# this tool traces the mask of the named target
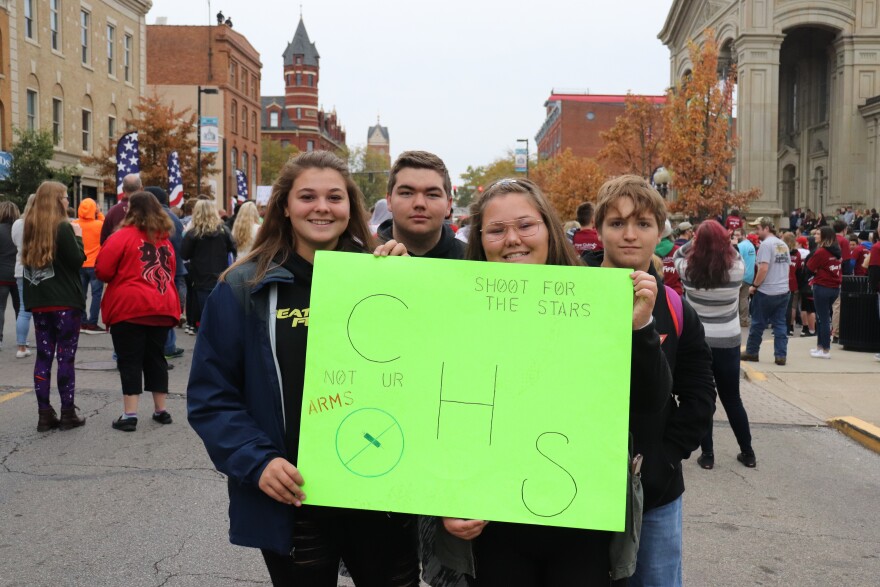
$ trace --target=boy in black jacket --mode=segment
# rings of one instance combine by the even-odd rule
[[[643,455],[642,480],[644,488],[644,516],[636,572],[629,580],[630,586],[659,585],[672,587],[681,586],[682,496],[684,489],[681,460],[687,459],[709,429],[715,406],[715,386],[711,367],[712,355],[705,341],[703,328],[695,311],[681,299],[681,312],[675,310],[678,301],[667,297],[679,295],[660,286],[653,312],[655,326],[673,376],[673,394],[677,401],[668,403],[662,418],[633,416],[630,425],[634,440],[634,451]],[[583,254],[587,265],[644,270],[657,277],[651,259],[666,219],[665,203],[660,195],[640,176],[625,175],[606,182],[599,191],[595,220],[605,251]]]

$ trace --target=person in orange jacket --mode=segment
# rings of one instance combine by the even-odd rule
[[[105,330],[98,323],[98,316],[102,300],[104,283],[96,277],[94,268],[96,260],[101,248],[100,237],[104,221],[104,216],[98,208],[97,203],[92,198],[84,198],[78,209],[78,219],[72,222],[79,225],[82,229],[83,244],[87,258],[80,270],[80,275],[85,300],[87,300],[89,288],[91,291],[92,298],[88,313],[83,319],[80,330],[87,334],[99,334]]]

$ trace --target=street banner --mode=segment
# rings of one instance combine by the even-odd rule
[[[219,152],[219,146],[220,142],[219,133],[219,124],[218,117],[206,117],[201,117],[200,132],[200,150],[203,152]]]
[[[10,152],[0,151],[0,179],[6,179],[9,175],[13,159],[13,156]]]
[[[235,168],[236,186],[236,202],[242,203],[248,199],[248,192],[247,177],[244,171]]]
[[[297,466],[304,475],[307,504],[615,531],[624,530],[633,285],[627,270],[388,257],[319,251],[316,256],[310,309],[278,309],[277,318],[309,329]]]
[[[527,171],[528,157],[528,153],[526,149],[522,148],[515,149],[515,172],[520,173],[524,173]]]
[[[130,174],[137,174],[140,172],[139,165],[139,143],[137,131],[131,131],[122,135],[117,143],[116,152],[116,172],[117,196],[121,198],[123,194],[122,186],[124,177]]]

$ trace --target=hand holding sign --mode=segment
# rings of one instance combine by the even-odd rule
[[[653,310],[657,295],[657,283],[655,278],[646,272],[642,271],[634,271],[630,276],[633,281],[634,296],[633,297],[633,309],[632,330],[639,330],[649,324],[652,317]]]

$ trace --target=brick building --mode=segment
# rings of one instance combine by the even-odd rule
[[[52,135],[55,151],[50,165],[77,167],[81,177],[80,190],[73,198],[93,197],[103,204],[103,180],[92,167],[81,165],[80,158],[100,153],[103,146],[123,132],[122,121],[130,117],[142,94],[145,82],[145,15],[153,3],[149,0],[106,0],[91,3],[29,0],[0,2],[0,31],[8,18],[8,36],[3,29],[1,66],[4,77],[0,81],[0,146],[11,148],[10,127],[48,130]]]
[[[323,150],[335,151],[345,147],[346,135],[344,128],[339,124],[335,110],[326,113],[319,105],[320,57],[314,43],[310,40],[301,17],[295,33],[283,54],[283,72],[285,84],[285,96],[262,96],[262,132],[266,136],[285,145],[295,145],[300,151]]]
[[[231,200],[236,194],[235,168],[244,171],[247,177],[250,198],[254,197],[260,177],[260,98],[261,63],[259,54],[242,34],[236,31],[230,25],[220,23],[208,26],[174,26],[159,24],[147,26],[147,92],[155,92],[165,103],[173,103],[176,109],[189,108],[194,112],[198,112],[198,99],[201,98],[201,112],[203,117],[215,117],[219,118],[220,148],[217,159],[218,175],[202,177],[209,184],[219,205],[231,211]],[[218,94],[199,94],[198,86],[218,89]]]
[[[536,136],[539,160],[552,157],[570,147],[574,156],[595,158],[605,144],[599,135],[614,126],[616,120],[624,111],[626,95],[597,95],[578,93],[558,93],[554,91],[545,103],[546,119]],[[666,96],[644,96],[657,105],[665,103]]]
[[[367,135],[367,152],[377,154],[382,156],[390,163],[390,137],[388,127],[380,125],[380,121],[377,116],[377,124],[373,126],[369,127]]]

